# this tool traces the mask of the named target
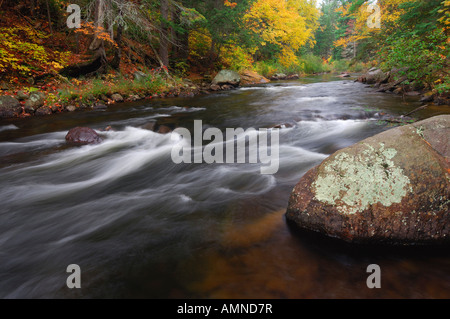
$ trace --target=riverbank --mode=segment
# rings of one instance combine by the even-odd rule
[[[243,71],[238,74],[234,73],[238,81],[228,80],[215,81],[217,74],[182,78],[169,75],[166,69],[159,68],[150,70],[146,73],[138,71],[128,75],[110,73],[99,78],[95,78],[84,80],[70,79],[60,76],[46,83],[39,83],[33,86],[19,86],[11,87],[3,85],[0,94],[0,119],[17,119],[35,116],[41,117],[64,112],[73,112],[81,110],[101,110],[117,103],[178,97],[189,98],[200,95],[213,94],[222,91],[235,89],[240,86],[248,86],[268,83],[272,81],[296,80],[310,75],[302,74],[289,74],[277,73],[267,78],[253,71]],[[423,107],[427,107],[431,103],[438,105],[448,105],[448,93],[441,94],[411,85],[404,76],[398,79],[395,72],[383,72],[375,67],[360,75],[349,72],[323,72],[344,79],[358,77],[355,81],[371,85],[378,92],[384,92],[407,96],[419,96]],[[408,116],[405,120],[393,118],[392,122],[402,123],[406,121],[412,122]]]
[[[170,75],[166,68],[151,69],[148,73],[137,71],[132,74],[126,75],[110,73],[99,78],[85,80],[69,79],[61,76],[49,82],[33,86],[19,86],[11,87],[3,85],[0,98],[0,119],[17,118],[26,118],[32,116],[44,116],[64,112],[73,112],[78,110],[105,109],[110,105],[123,102],[132,102],[147,99],[182,97],[186,98],[214,93],[219,91],[230,90],[242,84],[246,85],[271,82],[253,71],[244,71],[240,73],[238,83],[225,80],[220,82],[211,81],[211,76],[204,76],[200,78],[182,78]]]

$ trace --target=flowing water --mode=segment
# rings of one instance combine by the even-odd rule
[[[353,246],[292,229],[285,221],[284,214],[291,191],[302,175],[336,151],[391,127],[378,119],[381,113],[404,114],[420,106],[416,99],[405,100],[399,96],[377,93],[362,84],[330,77],[311,77],[296,81],[282,82],[187,99],[148,100],[111,106],[107,111],[88,111],[0,123],[0,297],[7,298],[383,298],[450,298],[450,256],[448,249],[437,247],[419,247],[405,248]],[[280,131],[280,170],[274,175],[261,175],[259,164],[173,164],[170,151],[174,145],[170,134],[163,135],[141,128],[154,120],[173,128],[178,126],[192,129],[194,120],[202,120],[204,127],[258,129],[285,124]],[[100,133],[106,138],[103,144],[78,147],[68,147],[65,142],[66,131],[76,126],[88,126],[100,131],[111,125],[113,130]],[[367,289],[368,264],[379,264],[382,270],[382,289]],[[81,289],[68,289],[66,267],[75,263],[81,267]],[[441,108],[429,109],[416,114],[422,118],[443,113]]]

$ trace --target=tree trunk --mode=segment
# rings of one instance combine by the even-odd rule
[[[92,41],[89,47],[89,50],[97,52],[94,55],[99,58],[100,63],[100,67],[95,71],[88,74],[89,75],[96,73],[105,73],[107,69],[107,60],[106,53],[104,45],[104,41],[98,37],[97,32],[103,32],[104,30],[105,0],[96,0],[95,15],[95,19],[94,24],[96,28],[94,36]]]
[[[96,0],[95,9],[95,22],[94,24],[96,28],[96,32],[103,30],[104,30],[104,24],[103,26],[104,16],[104,1],[106,0]],[[94,37],[89,47],[90,51],[95,51],[99,49],[102,45],[102,41],[98,38],[97,34],[94,34]]]
[[[35,0],[31,0],[30,10],[31,12],[31,17],[34,18],[35,18]]]
[[[161,0],[161,5],[160,9],[161,13],[161,17],[162,21],[161,20],[160,41],[159,54],[162,62],[165,66],[169,66],[169,38],[168,40],[169,31],[167,23],[168,19],[169,11],[169,1],[167,0]]]
[[[51,35],[52,33],[53,35],[52,25],[51,16],[49,4],[48,0],[46,0],[46,6],[48,18],[49,27]]]

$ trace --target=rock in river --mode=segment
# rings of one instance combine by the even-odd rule
[[[450,243],[450,115],[442,115],[410,125],[394,128],[337,152],[303,176],[292,192],[286,215],[287,219],[301,228],[318,232],[350,242],[367,243],[411,244]]]
[[[68,143],[78,145],[94,144],[98,144],[102,142],[102,138],[98,135],[96,131],[90,128],[86,127],[77,127],[75,128],[70,130],[66,136],[65,138]]]

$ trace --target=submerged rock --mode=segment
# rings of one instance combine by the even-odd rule
[[[450,115],[443,115],[409,125],[389,130],[335,153],[318,166],[308,172],[295,187],[291,195],[286,215],[287,219],[300,227],[351,242],[409,244],[450,242]]]
[[[155,131],[156,125],[156,121],[152,121],[148,123],[147,123],[140,127],[143,129],[151,131]]]
[[[103,140],[97,133],[96,131],[90,128],[86,127],[77,127],[75,128],[70,130],[66,136],[65,138],[68,143],[78,145],[97,144],[101,143]]]
[[[24,107],[26,112],[29,113],[33,113],[39,109],[40,108],[44,106],[45,100],[45,96],[43,93],[39,92],[32,92],[29,96],[29,97],[26,101]]]
[[[167,126],[163,125],[160,125],[158,129],[158,133],[163,134],[167,134],[172,132],[171,128]]]

